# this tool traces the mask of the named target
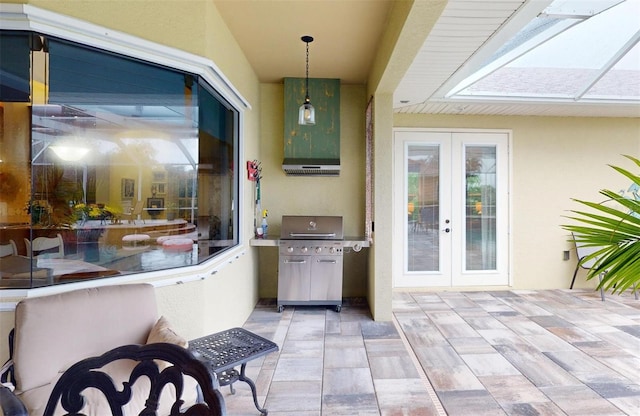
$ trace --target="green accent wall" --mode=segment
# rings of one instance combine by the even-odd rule
[[[307,158],[340,159],[340,79],[309,79],[309,92],[310,102],[314,106],[316,114],[315,118],[316,124],[312,126],[302,126],[298,124],[298,111],[305,98],[305,78],[284,78],[284,158]]]

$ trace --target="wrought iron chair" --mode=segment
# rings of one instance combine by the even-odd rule
[[[581,267],[587,270],[591,269],[597,260],[597,257],[589,260],[583,263],[582,259],[591,254],[599,250],[599,247],[586,247],[580,244],[576,239],[576,235],[572,232],[572,237],[576,246],[577,259],[577,263],[574,272],[570,287],[572,290],[574,285],[578,271]],[[639,297],[638,292],[638,288],[634,286],[633,290],[636,301]],[[606,301],[605,300],[604,288],[600,288],[600,292],[602,301]],[[599,274],[599,281],[601,282],[603,278],[606,273],[606,271]]]
[[[80,415],[86,401],[85,390],[97,389],[104,395],[112,415],[123,415],[123,408],[133,397],[134,384],[140,379],[148,379],[147,387],[149,392],[144,402],[144,407],[138,415],[152,416],[158,414],[161,395],[173,390],[167,385],[172,385],[175,391],[175,399],[171,397],[170,415],[186,415],[221,416],[226,414],[224,399],[219,391],[216,376],[209,372],[203,363],[193,356],[191,352],[177,345],[165,343],[153,343],[145,345],[129,345],[118,347],[100,356],[85,359],[76,363],[63,373],[53,389],[44,412],[44,416],[53,416],[59,407],[63,408],[67,415]],[[119,360],[133,360],[137,363],[131,372],[128,381],[122,383],[114,381],[104,370],[104,366]],[[198,403],[193,404],[187,409],[181,409],[184,405],[183,395],[185,388],[183,375],[194,379],[198,388]]]
[[[585,262],[582,262],[582,259],[595,252],[599,250],[599,247],[587,247],[579,243],[576,239],[576,236],[573,232],[572,235],[573,239],[576,246],[577,262],[574,272],[570,287],[572,290],[574,285],[578,271],[581,267],[589,271],[598,259],[596,258],[591,259]],[[606,300],[603,288],[600,288],[600,292],[602,301]],[[606,272],[602,272],[598,277],[601,283],[603,277]]]

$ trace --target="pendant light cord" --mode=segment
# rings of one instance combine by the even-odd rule
[[[305,102],[309,102],[309,42],[306,42],[306,91]]]

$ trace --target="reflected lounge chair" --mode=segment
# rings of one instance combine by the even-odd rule
[[[55,237],[38,237],[31,241],[28,239],[24,239],[27,250],[27,256],[32,257],[44,256],[52,258],[64,258],[64,242],[60,233]]]
[[[131,223],[135,224],[135,222],[138,217],[142,212],[144,207],[144,204],[142,200],[138,200],[135,205],[134,207],[130,208],[129,212],[127,214],[126,212],[122,214],[128,221],[128,223],[132,224]],[[144,225],[145,221],[140,217]]]
[[[0,257],[4,257],[14,255],[14,256],[18,254],[17,252],[17,248],[14,241],[9,239],[9,243],[5,244],[0,244]]]

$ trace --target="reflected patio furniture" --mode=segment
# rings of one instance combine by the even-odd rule
[[[122,237],[122,248],[125,250],[141,250],[148,249],[150,241],[150,236],[146,234],[129,234]]]
[[[3,257],[0,261],[0,279],[29,279],[33,277],[35,279],[44,279],[51,280],[53,275],[53,271],[45,267],[37,267],[37,259],[33,259],[19,255],[17,256],[9,256]]]
[[[108,275],[112,271],[104,267],[88,262],[81,260],[54,258],[37,258],[34,265],[39,268],[51,269],[53,276],[64,276],[68,278],[73,275],[80,275],[84,274],[89,275],[93,273],[99,275],[99,271]]]
[[[50,285],[55,282],[70,281],[76,281],[120,275],[120,271],[103,267],[86,261],[63,258],[57,258],[39,257],[31,259],[27,256],[5,256],[0,262],[0,287],[15,287],[27,284],[30,285],[29,280],[33,278],[35,286]]]
[[[129,212],[125,212],[121,215],[131,224],[135,224],[136,218],[137,220],[140,215],[140,219],[144,225],[145,221],[141,216],[144,207],[144,203],[142,200],[138,200],[135,205],[134,207],[130,208]]]
[[[13,255],[14,256],[18,254],[17,252],[17,248],[14,241],[9,239],[9,243],[5,244],[0,244],[0,257],[4,257]]]
[[[181,252],[188,251],[192,251],[194,248],[194,241],[189,238],[172,238],[174,239],[169,239],[162,241],[161,245],[164,250]]]
[[[55,237],[38,237],[31,241],[26,238],[24,239],[27,251],[27,257],[32,257],[44,256],[52,258],[64,258],[64,242],[60,233]]]
[[[432,229],[436,230],[438,226],[439,206],[426,206],[421,208],[418,222],[415,227],[417,231],[428,231]]]

